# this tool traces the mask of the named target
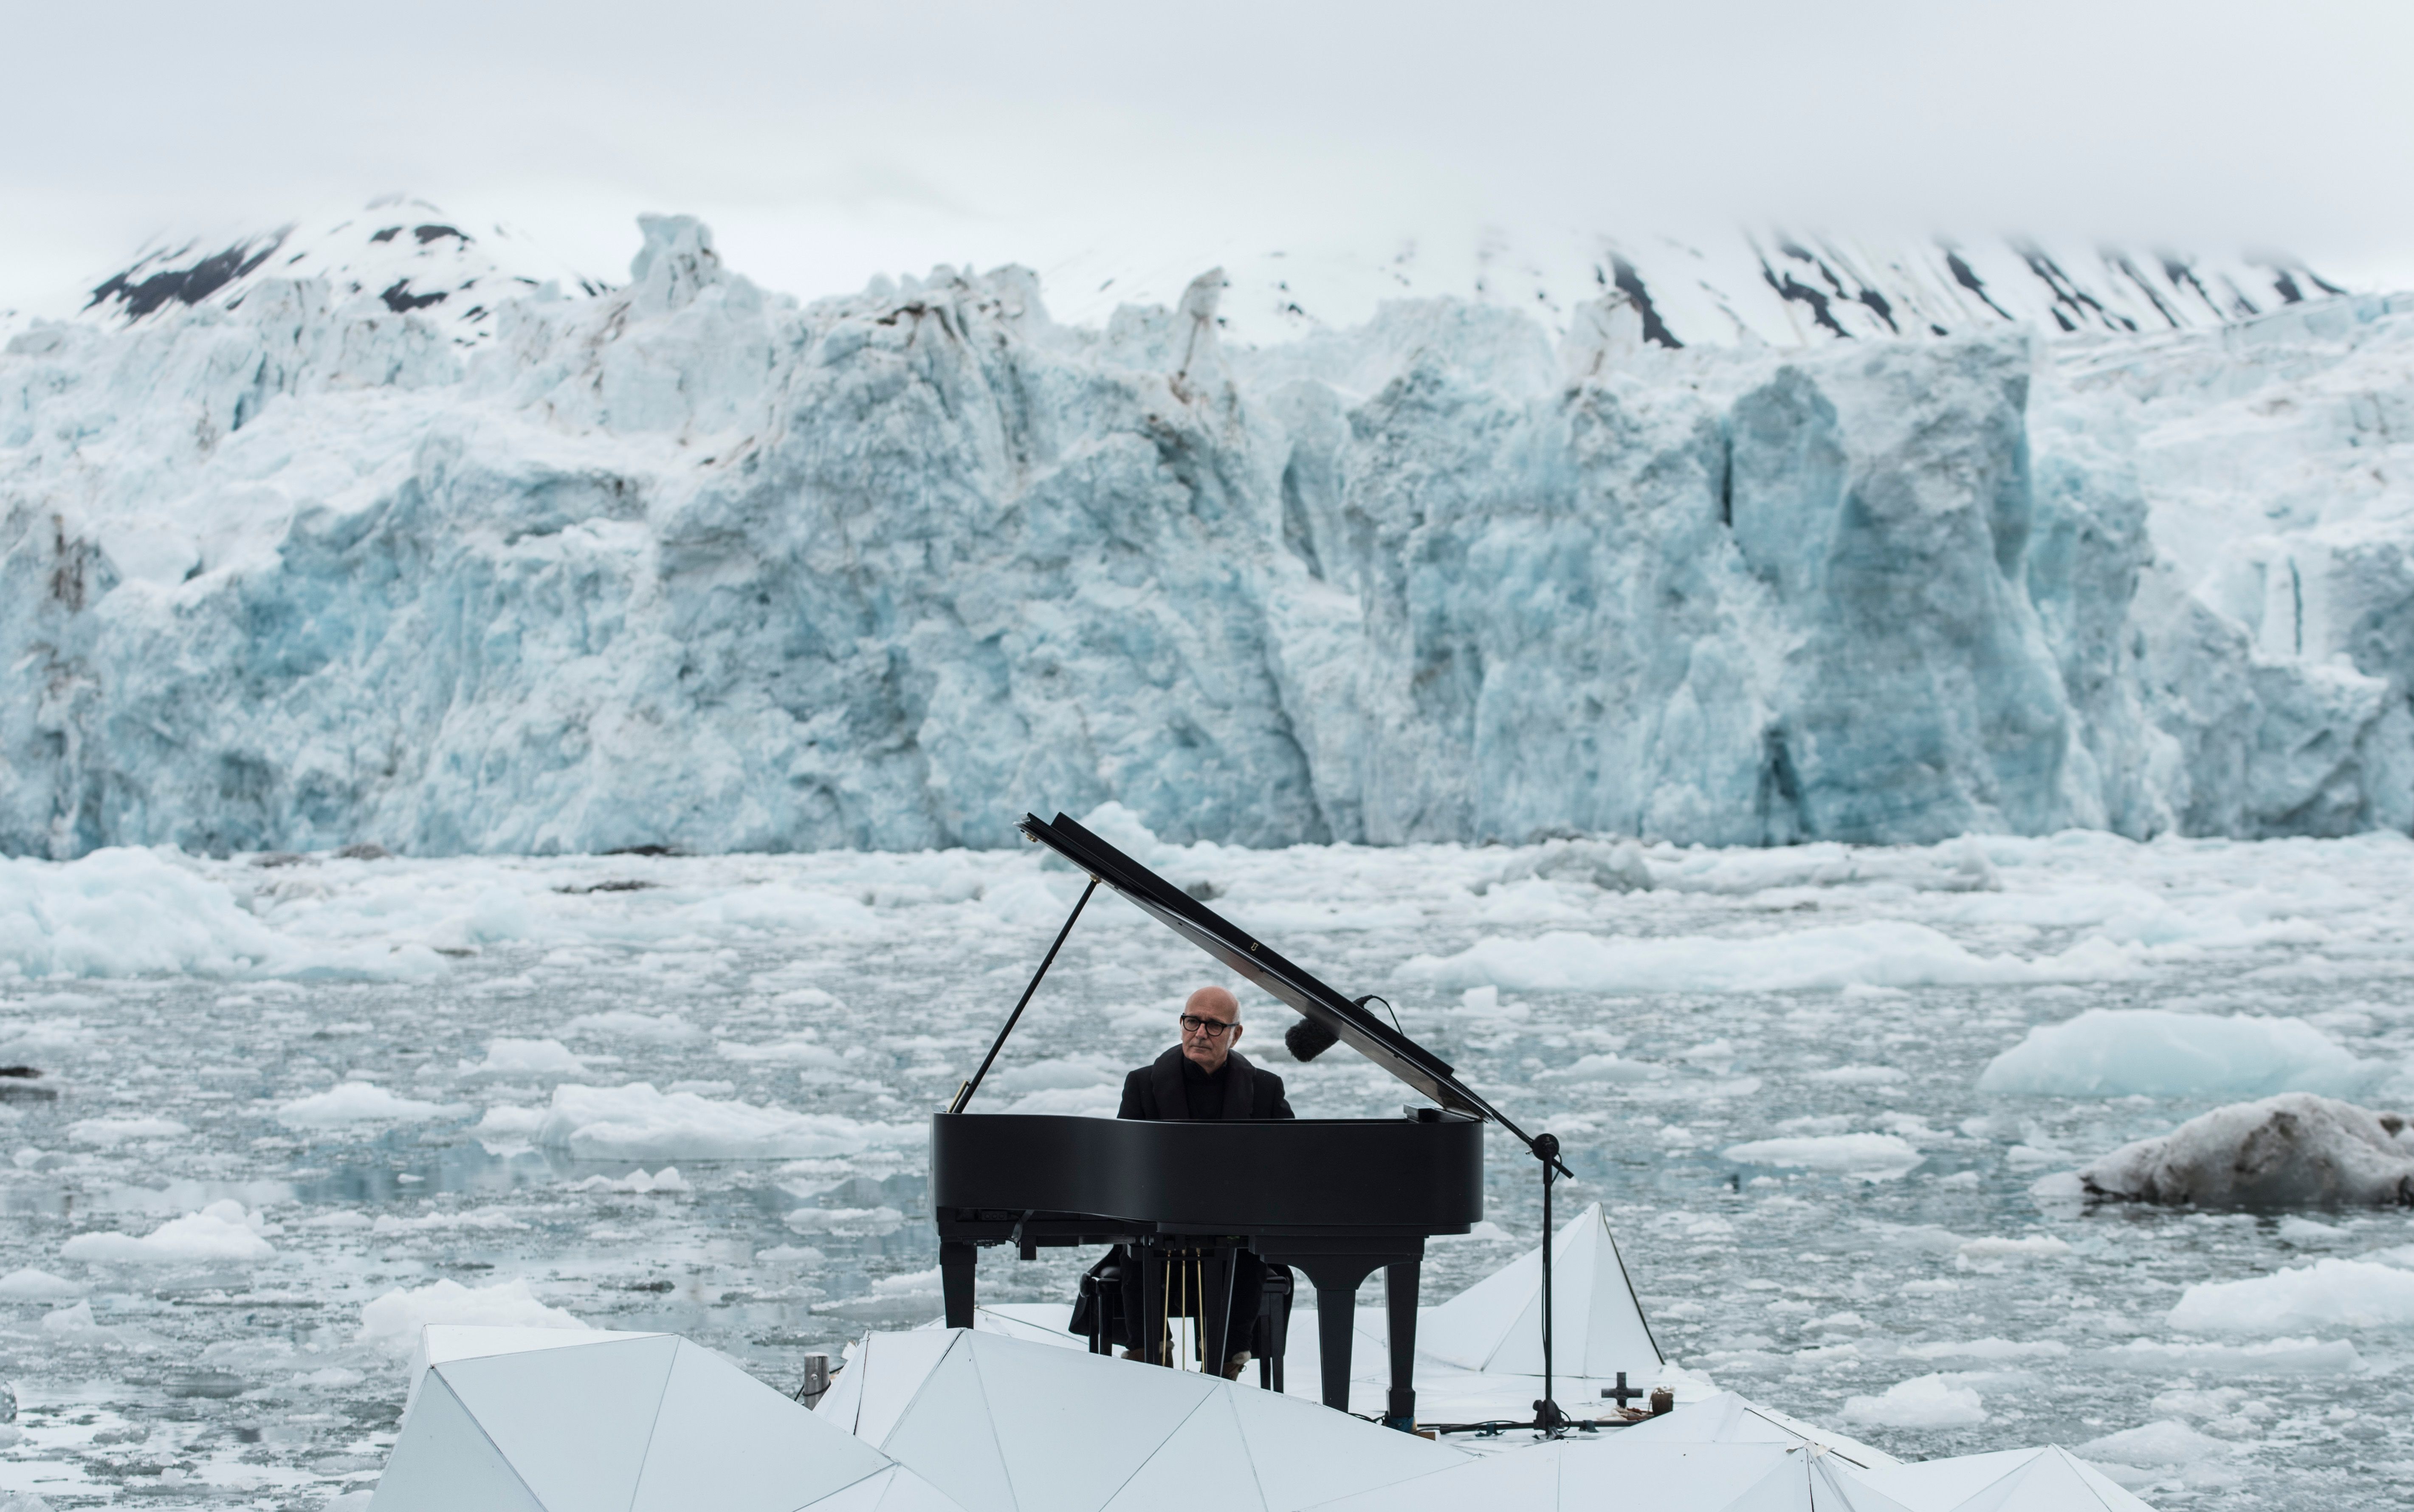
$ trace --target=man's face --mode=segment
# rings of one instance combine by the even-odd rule
[[[1181,1046],[1185,1057],[1211,1075],[1220,1070],[1242,1031],[1237,1000],[1229,992],[1218,987],[1206,987],[1193,993],[1185,1002],[1181,1022]]]

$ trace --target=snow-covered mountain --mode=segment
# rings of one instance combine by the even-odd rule
[[[365,840],[416,852],[1001,844],[1024,808],[1124,802],[1168,839],[1401,841],[1604,831],[1716,842],[1927,838],[1968,829],[2267,835],[2414,826],[2413,300],[2332,292],[2300,267],[2078,259],[1944,246],[1881,255],[1830,242],[1768,243],[1742,279],[1683,276],[1682,248],[1605,266],[1587,301],[1405,298],[1348,327],[1306,310],[1289,339],[1244,346],[1223,274],[1085,325],[1052,320],[1031,273],[934,274],[800,307],[727,271],[694,221],[653,216],[623,288],[543,275],[422,207],[392,207],[340,229],[146,260],[76,318],[22,325],[0,373],[0,851],[67,855],[115,842],[300,850]]]
[[[1962,336],[2020,325],[2053,334],[2140,334],[2216,327],[2346,291],[2299,259],[2280,254],[2224,257],[2004,236],[1859,239],[1772,229],[1691,239],[1490,234],[1461,247],[1408,242],[1382,258],[1335,248],[1241,251],[1224,260],[1229,288],[1220,311],[1227,337],[1265,345],[1305,332],[1363,324],[1384,301],[1444,297],[1527,314],[1557,337],[1601,298],[1621,294],[1634,304],[1650,342],[1666,347],[1816,344],[1826,339]],[[1046,270],[1053,312],[1073,323],[1101,323],[1123,303],[1172,303],[1197,266],[1105,245]]]
[[[255,290],[301,280],[322,283],[336,306],[419,314],[461,346],[473,346],[490,336],[497,310],[503,302],[546,290],[596,294],[604,289],[499,224],[464,228],[424,200],[391,195],[369,202],[360,212],[215,239],[180,238],[145,246],[128,265],[96,283],[77,312],[81,318],[121,329],[200,307],[238,311]]]

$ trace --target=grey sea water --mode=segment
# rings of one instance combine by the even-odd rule
[[[725,1351],[778,1386],[867,1328],[919,1326],[938,1312],[920,1126],[978,1058],[1069,905],[1078,879],[1016,853],[174,864],[109,873],[118,931],[91,926],[81,864],[26,870],[0,989],[0,1060],[37,1066],[58,1097],[0,1102],[0,1371],[16,1388],[0,1487],[77,1505],[314,1507],[370,1485],[398,1426],[410,1321],[559,1310],[597,1327],[679,1330]],[[2158,1506],[2375,1507],[2414,1499],[2414,1326],[2347,1287],[2330,1316],[2191,1335],[2168,1322],[2186,1287],[2343,1261],[2404,1270],[2414,1224],[2403,1210],[2248,1215],[2081,1208],[2031,1190],[2043,1178],[2239,1094],[2010,1096],[1977,1091],[1980,1072],[2030,1030],[2101,1007],[2300,1017],[2356,1058],[2366,1101],[2400,1099],[2414,1042],[2414,847],[2402,839],[2144,845],[2081,836],[1915,850],[1642,851],[1603,846],[1152,850],[1155,864],[1349,992],[1383,992],[1404,1024],[1525,1124],[1558,1132],[1580,1178],[1561,1202],[1603,1201],[1664,1352],[1716,1383],[1915,1459],[2048,1442],[2085,1445]],[[991,1106],[1110,1111],[1120,1073],[1170,1043],[1175,1006],[1214,967],[1130,908],[1102,897],[1070,941],[981,1100]],[[1494,1139],[1485,1228],[1435,1247],[1425,1288],[1438,1300],[1534,1244],[1540,1218],[1533,1162]],[[1304,1067],[1273,1049],[1289,1015],[1258,998],[1243,1046],[1286,1075],[1303,1115],[1388,1117],[1408,1095],[1343,1049]],[[985,1255],[985,1297],[1063,1299],[1089,1253],[1061,1251],[1032,1264]],[[159,970],[142,932],[258,930]],[[73,1241],[161,1231],[147,1253]],[[357,1082],[388,1095],[304,1103]]]

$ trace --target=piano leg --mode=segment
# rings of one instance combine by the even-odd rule
[[[1229,1335],[1236,1266],[1234,1250],[1227,1246],[1218,1246],[1205,1252],[1200,1262],[1200,1332],[1202,1365],[1207,1372],[1220,1375],[1233,1345]]]
[[[940,1246],[940,1265],[946,1326],[951,1328],[972,1328],[975,1321],[975,1280],[977,1248],[974,1243],[961,1241],[943,1241]]]
[[[1385,1425],[1405,1431],[1414,1431],[1415,1401],[1413,1369],[1420,1267],[1416,1261],[1391,1265],[1386,1271],[1387,1314],[1391,1382]]]
[[[1325,1406],[1348,1412],[1357,1285],[1353,1283],[1346,1287],[1326,1284],[1327,1277],[1312,1276],[1317,1284],[1322,1401]]]
[[[1167,1264],[1162,1252],[1156,1246],[1130,1245],[1129,1252],[1140,1267],[1140,1317],[1131,1325],[1132,1336],[1139,1342],[1140,1358],[1148,1364],[1168,1364],[1166,1353],[1169,1328]]]

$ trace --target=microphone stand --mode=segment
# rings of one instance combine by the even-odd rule
[[[1528,1146],[1542,1164],[1542,1220],[1541,1318],[1544,1385],[1544,1396],[1533,1403],[1536,1415],[1532,1428],[1549,1438],[1558,1438],[1571,1425],[1571,1420],[1556,1401],[1554,1370],[1554,1319],[1555,1291],[1554,1254],[1556,1240],[1552,1196],[1556,1176],[1565,1170],[1558,1160],[1559,1145],[1555,1135],[1543,1131],[1533,1137]]]

